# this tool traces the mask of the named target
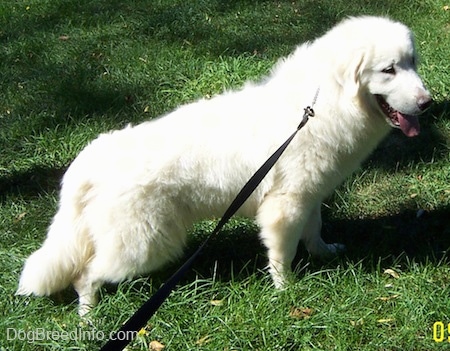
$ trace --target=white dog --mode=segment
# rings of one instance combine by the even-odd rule
[[[369,154],[388,133],[391,127],[399,127],[407,137],[419,134],[418,116],[432,101],[416,71],[417,59],[412,32],[402,24],[378,17],[348,18],[313,42],[300,45],[292,55],[280,61],[266,79],[258,84],[247,84],[244,88],[183,106],[161,118],[100,136],[85,148],[73,162],[63,177],[59,210],[54,218],[43,246],[27,259],[19,284],[18,294],[48,295],[73,284],[79,296],[80,314],[86,313],[97,301],[97,290],[106,282],[117,282],[156,270],[181,256],[186,242],[186,232],[196,220],[221,215],[251,175],[295,129],[300,121],[305,107],[312,104],[315,94],[319,91],[314,108],[316,115],[298,134],[283,155],[239,212],[243,216],[255,217],[261,230],[260,236],[268,251],[269,270],[276,286],[282,286],[300,240],[312,255],[326,256],[337,252],[342,246],[338,244],[326,244],[321,237],[321,203]]]

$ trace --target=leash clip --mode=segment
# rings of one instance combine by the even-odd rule
[[[309,118],[310,117],[314,117],[315,115],[315,113],[312,107],[310,106],[306,106],[308,107],[304,108],[304,113],[303,118],[299,125],[298,124],[297,130],[299,130],[308,122]]]
[[[304,108],[304,118],[305,116],[308,117],[314,117],[315,115],[315,113],[312,107],[310,106],[306,106],[308,107]]]
[[[313,106],[314,106],[317,100],[318,95],[320,90],[320,87],[319,87],[316,92],[312,103],[311,105],[304,108],[304,112],[302,120],[299,125],[298,124],[297,130],[299,130],[308,122],[309,118],[310,117],[314,117],[315,115],[315,111],[313,110]]]

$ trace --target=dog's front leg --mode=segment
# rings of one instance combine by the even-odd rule
[[[268,268],[274,283],[277,288],[281,288],[285,285],[287,273],[291,271],[291,266],[292,262],[295,257],[302,230],[305,224],[307,217],[304,213],[305,209],[299,206],[298,199],[292,197],[285,194],[277,194],[273,195],[267,195],[258,211],[257,217],[257,221],[261,229],[260,236],[264,244],[268,250]]]

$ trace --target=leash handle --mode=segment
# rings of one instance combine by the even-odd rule
[[[283,153],[297,133],[307,122],[310,117],[315,116],[312,107],[308,106],[305,110],[301,123],[288,139],[274,152],[254,174],[243,187],[226,211],[214,229],[203,242],[200,246],[191,256],[163,285],[153,296],[144,303],[99,351],[114,351],[121,350],[131,342],[132,338],[122,338],[121,336],[129,336],[134,331],[133,336],[141,329],[154,314],[174,289],[176,285],[181,279],[191,266],[202,250],[212,237],[218,234],[231,217],[235,214],[262,181]]]

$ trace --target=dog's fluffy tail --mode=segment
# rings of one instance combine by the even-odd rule
[[[93,254],[93,244],[82,218],[84,202],[89,191],[89,185],[82,185],[78,183],[75,190],[64,186],[61,195],[61,205],[49,229],[47,237],[42,247],[36,251],[27,259],[19,281],[19,285],[16,295],[49,295],[67,287],[81,271]]]

